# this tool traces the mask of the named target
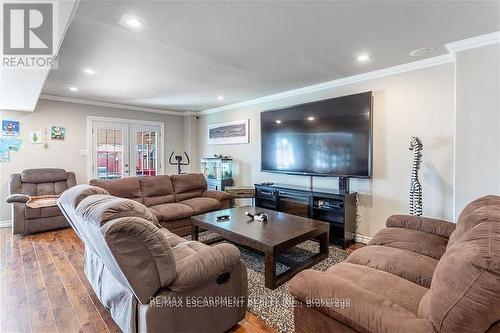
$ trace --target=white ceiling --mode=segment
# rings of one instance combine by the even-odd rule
[[[203,2],[197,1],[81,1],[60,50],[58,68],[51,71],[43,90],[44,94],[137,106],[182,111],[197,111],[240,102],[276,93],[422,59],[409,56],[409,52],[419,47],[431,47],[436,50],[426,58],[448,53],[443,44],[500,30],[500,2],[416,1],[320,2],[312,1]],[[132,14],[144,20],[145,26],[141,31],[133,31],[117,23],[124,14]],[[360,64],[355,57],[362,52],[367,52],[373,57],[368,63]],[[82,72],[83,67],[91,67],[98,71],[97,75],[89,75]],[[78,86],[79,92],[69,92],[69,85]],[[217,100],[217,95],[224,95],[224,101]]]
[[[50,71],[49,69],[13,69],[0,66],[0,110],[10,110],[27,111],[32,112],[35,108],[41,91],[45,81]],[[58,40],[62,41],[76,5],[77,0],[54,0],[58,3],[57,20],[59,28],[59,36]],[[3,27],[3,16],[0,8],[0,27]]]

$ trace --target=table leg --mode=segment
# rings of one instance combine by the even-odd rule
[[[276,287],[276,259],[274,253],[270,252],[266,252],[265,255],[265,286],[270,289],[275,289]]]
[[[191,232],[191,240],[195,240],[196,242],[198,239],[198,237],[199,227],[195,225],[192,225]]]
[[[328,256],[329,254],[329,233],[327,232],[325,233],[320,235],[318,238],[320,245],[320,253],[325,254]]]

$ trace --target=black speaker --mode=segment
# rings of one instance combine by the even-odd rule
[[[349,177],[344,177],[340,176],[338,179],[339,183],[339,192],[342,194],[348,194],[349,192]]]

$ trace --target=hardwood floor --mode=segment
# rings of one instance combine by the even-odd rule
[[[12,236],[10,228],[0,228],[0,332],[121,332],[109,313],[98,300],[84,274],[83,267],[83,244],[71,228],[25,236]],[[253,315],[247,312],[246,318],[233,328],[234,333],[277,332]]]

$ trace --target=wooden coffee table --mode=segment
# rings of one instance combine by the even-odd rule
[[[329,224],[324,222],[270,210],[248,206],[243,207],[227,209],[194,216],[191,219],[193,225],[191,234],[193,240],[198,240],[199,227],[220,234],[226,240],[263,253],[265,257],[265,286],[270,289],[274,289],[290,279],[299,272],[319,262],[328,257],[329,245]],[[278,254],[305,241],[315,238],[320,241],[320,251],[308,259],[276,276],[276,261]],[[246,210],[251,213],[264,212],[270,217],[268,223],[254,221],[245,215]],[[215,218],[220,215],[230,215],[229,221],[220,222]]]

